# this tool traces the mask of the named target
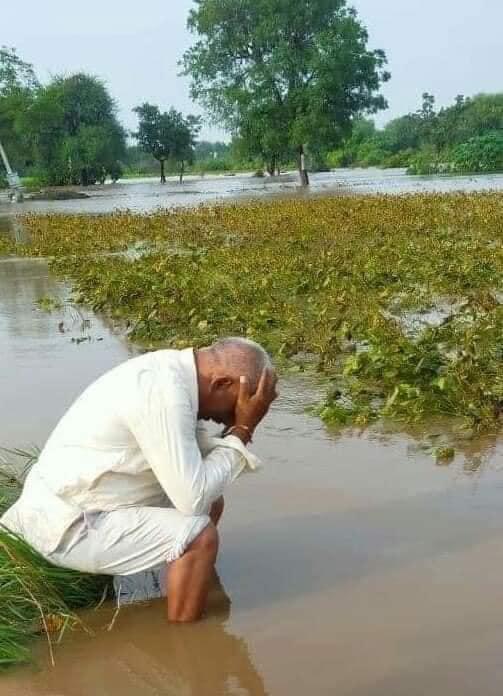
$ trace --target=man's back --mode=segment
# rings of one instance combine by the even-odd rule
[[[27,479],[20,501],[5,515],[3,522],[11,528],[21,533],[38,548],[50,553],[56,547],[65,531],[82,512],[104,511],[140,505],[158,505],[167,497],[138,443],[138,433],[133,433],[149,415],[155,419],[164,404],[158,404],[158,393],[164,393],[193,413],[192,425],[194,429],[197,421],[197,383],[192,350],[178,351],[165,350],[146,354],[129,360],[106,373],[87,388],[62,418],[51,435]],[[26,512],[37,517],[37,524],[32,528]],[[159,386],[155,391],[148,387],[153,383]],[[43,505],[45,515],[39,516]]]

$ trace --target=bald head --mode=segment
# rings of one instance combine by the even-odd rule
[[[228,423],[230,419],[234,409],[239,389],[239,381],[241,376],[247,376],[250,392],[254,394],[264,369],[273,369],[271,358],[262,346],[255,342],[248,339],[237,337],[230,337],[219,340],[210,346],[196,351],[196,361],[198,369],[198,374],[200,405],[200,417],[208,417]]]
[[[202,350],[209,352],[215,364],[230,377],[237,380],[243,375],[248,377],[250,388],[253,393],[256,389],[263,369],[272,368],[272,361],[265,349],[257,343],[248,339],[237,337],[230,337],[219,340],[209,347]]]

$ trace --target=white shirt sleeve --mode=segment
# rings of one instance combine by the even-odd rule
[[[227,484],[235,480],[248,464],[245,448],[239,439],[231,436],[221,440],[221,446],[216,446],[203,458],[196,435],[197,415],[193,411],[189,390],[175,370],[171,372],[169,380],[152,369],[144,369],[138,375],[136,401],[128,410],[126,421],[144,456],[173,505],[182,513],[188,515],[206,515],[211,505],[222,493]]]

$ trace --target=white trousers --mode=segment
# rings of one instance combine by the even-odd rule
[[[88,573],[127,576],[142,572],[176,560],[181,557],[187,548],[211,521],[208,516],[185,516],[174,508],[160,507],[134,507],[115,510],[110,512],[86,513],[68,530],[59,546],[48,558],[54,564]]]

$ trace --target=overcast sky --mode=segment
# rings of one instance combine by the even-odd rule
[[[45,81],[53,74],[85,71],[103,77],[118,105],[122,121],[129,128],[135,128],[136,120],[130,109],[144,101],[156,102],[164,109],[172,105],[185,112],[200,113],[190,100],[187,80],[178,76],[177,62],[193,39],[186,28],[186,19],[193,0],[107,0],[87,0],[83,3],[72,3],[67,0],[24,0],[20,2],[0,0],[0,44],[16,47],[21,57],[35,66],[39,79]],[[418,108],[424,90],[435,94],[439,105],[449,104],[459,92],[469,96],[477,92],[503,91],[503,0],[353,0],[350,4],[356,7],[369,32],[371,48],[384,48],[387,53],[392,79],[383,89],[391,107],[377,119],[381,124],[393,117]],[[214,139],[222,135],[218,129],[206,125],[202,135]]]

